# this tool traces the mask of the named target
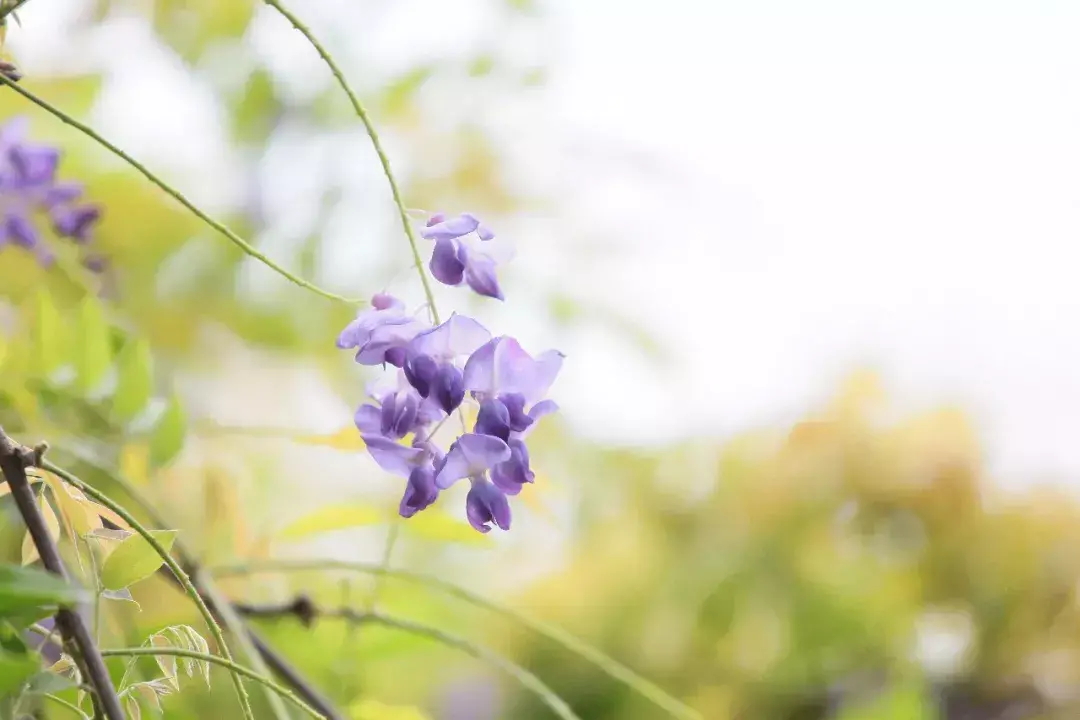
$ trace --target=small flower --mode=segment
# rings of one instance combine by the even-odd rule
[[[398,366],[404,363],[405,357],[404,347],[418,334],[427,328],[422,321],[406,315],[404,303],[390,295],[378,294],[372,298],[372,309],[361,311],[353,321],[340,333],[336,344],[339,349],[356,349],[356,362],[363,365],[377,365],[388,363]]]
[[[426,227],[421,233],[424,238],[436,241],[429,265],[432,275],[442,283],[451,286],[458,286],[464,281],[479,295],[504,300],[495,271],[497,263],[490,253],[477,248],[470,248],[463,239],[474,233],[483,242],[492,240],[495,236],[491,230],[481,224],[475,216],[465,213],[448,220],[440,213],[432,216]]]
[[[503,530],[509,530],[511,525],[511,512],[506,495],[485,478],[474,478],[466,499],[466,515],[469,522],[475,529],[483,533],[491,531],[491,523]]]
[[[534,473],[530,470],[529,455],[525,443],[519,439],[511,439],[508,443],[511,453],[510,459],[494,466],[491,470],[490,477],[494,484],[507,495],[515,495],[519,493],[523,485],[534,481]]]

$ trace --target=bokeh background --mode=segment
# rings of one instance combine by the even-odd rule
[[[514,531],[481,537],[465,524],[459,492],[403,525],[393,564],[443,577],[570,630],[686,701],[706,718],[1007,720],[1075,717],[1080,708],[1080,509],[1073,494],[1080,471],[1080,293],[1075,282],[1080,158],[1080,5],[1067,2],[572,2],[560,0],[311,0],[291,5],[335,56],[371,110],[412,209],[478,212],[517,249],[502,277],[505,305],[439,287],[440,308],[467,311],[534,351],[557,346],[568,358],[552,394],[564,411],[536,435],[537,484],[515,506]],[[145,351],[153,377],[149,417],[170,406],[177,451],[161,453],[154,425],[111,421],[109,390],[72,383],[79,332],[42,339],[42,312],[75,329],[86,279],[39,267],[17,248],[0,249],[0,423],[26,440],[48,437],[57,456],[109,490],[105,467],[119,471],[157,503],[210,568],[283,560],[379,561],[402,488],[366,456],[350,419],[373,375],[332,346],[352,312],[291,285],[247,257],[93,142],[9,92],[0,92],[0,120],[28,114],[34,138],[63,147],[62,176],[82,180],[105,213],[95,241],[113,263],[102,289],[119,361]],[[255,0],[31,0],[6,46],[32,90],[93,126],[290,269],[351,298],[387,290],[417,305],[423,298],[370,141],[315,51],[279,15]],[[308,628],[288,618],[259,622],[268,638],[357,720],[541,718],[549,711],[495,670],[420,637],[328,619]],[[418,586],[387,581],[382,606],[488,645],[542,677],[587,720],[660,718],[663,711],[574,655],[512,622]],[[236,600],[283,603],[302,590],[328,607],[361,605],[373,590],[368,576],[325,569],[230,574],[222,586]],[[180,594],[154,578],[131,589],[141,608],[109,602],[102,633],[131,646],[166,624],[197,621]],[[167,718],[235,716],[227,677],[215,673],[212,693],[192,682],[163,701]],[[22,536],[8,500],[2,500],[5,559],[19,561]]]

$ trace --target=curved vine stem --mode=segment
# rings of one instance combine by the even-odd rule
[[[250,669],[240,665],[229,659],[214,655],[178,648],[135,648],[107,649],[101,651],[104,657],[170,656],[190,658],[218,665],[227,668],[234,677],[239,676],[246,677],[262,685],[283,698],[287,699],[313,718],[325,720],[325,716],[321,714],[298,697],[290,690]]]
[[[439,324],[440,320],[431,286],[424,268],[418,245],[398,183],[395,178],[387,155],[382,145],[379,135],[362,103],[345,78],[343,73],[331,55],[303,22],[278,0],[264,0],[265,3],[273,8],[286,19],[299,31],[318,53],[333,74],[337,82],[347,96],[355,112],[367,131],[388,183],[404,232],[409,243],[415,266],[421,282],[435,324]]]
[[[93,129],[77,120],[58,108],[0,74],[0,84],[4,85],[60,120],[78,130],[123,160],[205,223],[228,239],[242,251],[293,283],[325,298],[351,304],[358,304],[360,300],[350,299],[323,289],[289,271],[250,244],[223,223],[211,217],[179,191],[163,180],[123,150],[106,139]]]
[[[395,617],[372,613],[359,617],[363,621],[368,621],[430,639],[462,651],[503,671],[536,695],[562,720],[581,720],[563,699],[534,674],[494,652],[486,648],[436,628]]]
[[[507,618],[543,636],[592,663],[612,678],[623,683],[679,720],[702,720],[701,714],[629,668],[558,626],[529,616],[488,599],[481,595],[449,582],[421,573],[386,568],[378,564],[330,560],[299,561],[279,560],[267,560],[212,568],[214,574],[225,577],[266,572],[298,572],[337,569],[393,578],[434,589]]]
[[[41,468],[54,474],[117,514],[151,545],[181,584],[187,594],[195,604],[218,646],[218,650],[226,661],[232,662],[232,656],[221,629],[186,573],[158,540],[123,507],[77,477],[46,460],[41,463]],[[246,689],[238,675],[232,674],[232,679],[244,716],[248,720],[255,720]]]

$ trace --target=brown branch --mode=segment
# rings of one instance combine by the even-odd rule
[[[57,547],[50,534],[26,475],[26,468],[38,466],[47,446],[41,445],[33,449],[22,446],[7,436],[0,427],[0,469],[9,486],[17,507],[26,524],[45,569],[67,581],[68,577]],[[85,670],[85,678],[92,686],[97,700],[96,705],[108,720],[124,720],[125,716],[107,668],[91,634],[77,608],[60,608],[56,615],[56,622],[65,640],[77,649]]]

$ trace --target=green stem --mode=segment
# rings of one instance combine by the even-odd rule
[[[363,124],[369,136],[391,190],[394,202],[411,249],[412,256],[435,324],[440,322],[431,286],[424,268],[417,241],[397,182],[379,136],[365,108],[345,78],[340,68],[330,54],[301,20],[281,4],[280,0],[263,0],[276,10],[294,26],[315,49],[333,74],[339,85],[347,96],[355,112]]]
[[[347,298],[325,290],[306,280],[292,273],[261,252],[220,221],[213,219],[185,196],[128,154],[92,129],[51,104],[0,74],[1,83],[62,121],[83,133],[122,159],[138,171],[151,182],[173,198],[201,220],[224,236],[244,252],[295,284],[328,299],[357,305],[361,301]]]
[[[434,589],[505,617],[554,642],[592,663],[612,678],[624,684],[680,720],[702,720],[701,714],[632,670],[558,626],[532,617],[490,600],[483,596],[449,582],[424,574],[404,570],[388,569],[376,564],[329,560],[300,561],[278,560],[264,560],[213,568],[213,574],[223,577],[254,574],[260,572],[297,572],[334,569],[365,573],[398,579]]]
[[[170,656],[190,658],[214,664],[227,668],[233,676],[244,676],[260,684],[280,696],[290,701],[310,716],[321,720],[325,720],[325,717],[286,688],[250,669],[237,664],[231,660],[218,656],[180,648],[138,648],[104,649],[101,654],[105,657]]]
[[[88,716],[75,704],[51,694],[44,694],[43,697],[76,713],[82,718],[87,718]]]
[[[562,720],[580,720],[571,707],[540,679],[529,671],[488,649],[436,628],[398,618],[377,614],[363,616],[364,620],[430,639],[462,651],[494,666],[511,676],[523,686],[534,693]]]
[[[117,514],[151,545],[181,584],[188,595],[195,604],[218,645],[218,650],[225,659],[231,662],[232,658],[229,648],[224,639],[222,631],[188,576],[159,541],[123,507],[80,479],[46,460],[41,463],[42,468],[56,475]],[[246,689],[238,676],[233,674],[232,679],[246,720],[255,720]]]

